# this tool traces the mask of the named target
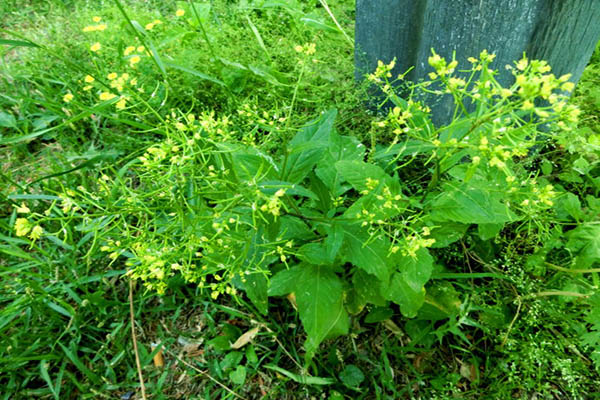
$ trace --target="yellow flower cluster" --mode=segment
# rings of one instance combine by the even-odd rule
[[[280,210],[283,204],[280,198],[285,195],[286,191],[285,189],[280,189],[270,198],[269,198],[267,202],[260,207],[260,210],[264,212],[268,212],[276,217],[280,215]]]
[[[296,52],[305,54],[306,55],[312,55],[316,53],[316,44],[314,43],[307,43],[303,45],[296,45],[294,48]]]
[[[382,83],[382,78],[387,79],[393,77],[391,72],[394,68],[396,64],[396,60],[394,59],[388,64],[383,63],[383,61],[379,60],[376,69],[374,73],[367,75],[367,80],[374,83]]]
[[[162,21],[157,19],[145,25],[145,29],[147,30],[151,30],[157,25],[162,24]]]
[[[83,28],[83,32],[85,32],[104,31],[107,27],[108,26],[104,23],[100,24],[87,26]],[[96,16],[92,18],[94,22],[98,23],[101,21],[101,17]]]
[[[433,67],[436,72],[434,73],[430,73],[429,76],[431,79],[435,79],[439,76],[445,76],[450,75],[454,72],[456,67],[458,66],[458,63],[455,59],[448,64],[445,59],[433,51],[432,52],[432,56],[429,57],[428,60],[429,65]]]
[[[33,240],[37,240],[42,237],[43,232],[43,228],[39,225],[35,225],[30,222],[27,218],[17,218],[15,222],[15,227],[16,235],[20,237],[26,236],[29,232],[29,237]]]
[[[428,248],[435,244],[436,240],[432,238],[425,238],[430,235],[430,231],[428,227],[424,227],[421,234],[415,233],[406,237],[402,246],[402,254],[405,256],[409,256],[415,259],[417,251],[423,248]],[[401,247],[395,244],[391,249],[391,253],[396,253]]]

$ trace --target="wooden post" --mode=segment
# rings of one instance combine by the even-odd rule
[[[497,56],[491,67],[499,70],[499,82],[506,86],[512,84],[512,75],[504,67],[521,58],[525,51],[529,59],[543,59],[549,62],[555,75],[572,74],[571,82],[577,83],[594,50],[596,44],[600,38],[600,0],[360,0],[356,1],[356,11],[355,62],[357,79],[374,70],[378,60],[386,62],[397,59],[395,74],[403,73],[411,67],[415,68],[405,78],[414,81],[426,78],[431,69],[426,62],[432,48],[443,57],[450,60],[454,51],[460,66],[468,66],[466,59],[471,56],[477,57],[484,48]],[[439,123],[447,122],[451,114],[451,103],[446,99],[434,108],[434,120]]]

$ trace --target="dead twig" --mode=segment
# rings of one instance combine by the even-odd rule
[[[129,278],[129,295],[130,315],[130,319],[132,335],[132,339],[133,343],[137,370],[139,378],[142,395],[142,399],[145,400],[147,399],[146,395],[145,388],[140,360],[135,332],[134,308],[133,305],[133,279]]]

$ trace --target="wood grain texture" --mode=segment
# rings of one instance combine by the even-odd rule
[[[379,58],[386,63],[397,57],[396,73],[402,73],[412,66],[416,67],[406,78],[415,81],[425,78],[432,69],[426,64],[432,48],[449,60],[455,52],[460,67],[468,67],[466,59],[471,56],[476,56],[484,49],[497,54],[492,67],[499,70],[498,80],[505,86],[513,83],[512,75],[505,69],[505,65],[511,64],[525,53],[531,58],[544,59],[550,63],[556,76],[572,72],[572,81],[577,83],[600,37],[600,0],[364,0],[356,0],[356,77],[361,78],[365,73],[373,71]],[[443,99],[434,108],[435,118],[440,124],[449,118],[451,103],[450,99]]]

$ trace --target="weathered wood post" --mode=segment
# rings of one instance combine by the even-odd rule
[[[513,76],[503,66],[521,58],[524,52],[532,59],[543,59],[549,62],[556,76],[568,73],[572,74],[571,82],[577,83],[600,38],[600,0],[356,0],[356,22],[355,51],[356,77],[360,79],[375,69],[378,59],[388,63],[395,57],[397,61],[394,73],[399,74],[415,67],[405,78],[414,81],[425,79],[431,70],[426,62],[433,47],[438,54],[450,60],[454,51],[460,66],[467,66],[466,57],[477,56],[484,48],[497,56],[491,67],[500,70],[499,81],[504,85],[511,85]],[[451,114],[451,105],[447,100],[434,107],[434,119],[439,123],[446,122]]]

